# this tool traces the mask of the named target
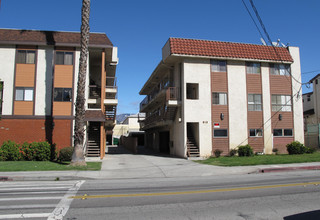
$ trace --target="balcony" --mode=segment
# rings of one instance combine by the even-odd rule
[[[143,112],[151,109],[152,107],[152,103],[161,102],[162,102],[162,98],[165,101],[168,106],[173,105],[178,105],[178,102],[180,98],[180,91],[178,87],[166,87],[161,90],[155,89],[147,96],[146,96],[140,104],[140,112]]]
[[[107,105],[116,105],[118,104],[117,83],[116,77],[106,77],[105,95],[104,104]],[[91,104],[98,104],[100,103],[101,95],[101,86],[97,85],[89,85],[89,96],[88,103]]]
[[[177,110],[178,109],[177,106],[170,106],[164,105],[152,113],[146,116],[147,117],[143,120],[139,120],[140,126],[142,130],[146,130],[151,128],[154,127],[168,126],[168,125],[172,124],[175,118]]]

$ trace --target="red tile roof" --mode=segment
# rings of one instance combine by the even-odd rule
[[[173,38],[169,39],[170,44],[170,48],[171,54],[202,56],[214,57],[229,58],[249,59],[258,60],[262,60],[281,61],[294,62],[287,48],[283,47],[276,47],[260,45],[240,43],[225,42],[202,40],[191,39]]]
[[[50,31],[28,30],[3,29],[0,29],[0,44],[4,44],[27,45],[45,45],[68,46],[80,46],[80,32],[66,32]],[[112,44],[108,37],[103,33],[90,33],[89,46],[94,47],[94,46],[101,47],[105,47],[112,46]]]

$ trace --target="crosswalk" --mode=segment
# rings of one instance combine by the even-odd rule
[[[69,197],[75,196],[80,187],[86,181],[71,181],[55,182],[40,181],[36,182],[0,182],[0,219],[44,219],[53,220],[63,219],[69,208],[73,199]]]

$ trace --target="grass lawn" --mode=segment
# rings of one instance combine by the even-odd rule
[[[69,166],[69,162],[65,163],[59,163],[47,161],[0,161],[0,172],[23,171],[55,171],[76,170],[83,170],[96,171],[101,169],[101,162],[87,162],[87,166],[85,167],[75,167]]]
[[[320,162],[320,152],[316,152],[313,154],[291,155],[262,155],[250,157],[224,157],[214,158],[216,157],[209,158],[205,160],[202,160],[194,161],[203,164],[213,165],[220,166],[242,166],[257,165],[280,164],[298,163],[311,162]]]

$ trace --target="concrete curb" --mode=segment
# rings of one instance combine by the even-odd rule
[[[302,166],[298,167],[289,167],[273,168],[269,168],[259,169],[258,173],[263,173],[280,172],[292,171],[301,170],[320,170],[320,166]]]

